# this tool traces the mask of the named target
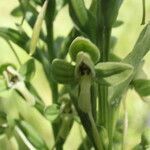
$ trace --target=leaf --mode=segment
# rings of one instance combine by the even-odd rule
[[[36,19],[38,15],[38,10],[37,12],[36,7],[31,4],[31,2],[24,0],[24,1],[22,0],[22,1],[19,6],[18,6],[14,9],[12,10],[11,15],[15,16],[16,17],[23,17],[32,28],[33,28],[34,25],[36,21]]]
[[[100,7],[102,7],[102,11],[104,15],[104,21],[105,25],[107,28],[111,28],[112,26],[115,22],[117,18],[118,14],[118,12],[123,1],[124,0],[109,0],[109,2],[105,0],[102,0],[101,2],[102,6]]]
[[[59,83],[67,84],[71,84],[75,82],[74,73],[75,66],[74,66],[67,62],[63,60],[59,59],[55,59],[52,63],[52,73],[54,80],[58,82]]]
[[[35,108],[41,112],[42,115],[45,108],[45,105],[42,98],[41,98],[39,94],[31,83],[27,81],[26,83],[25,81],[25,84],[27,88],[30,92],[31,94],[32,92],[32,96],[33,94],[36,100],[35,107]]]
[[[147,74],[144,72],[143,67],[145,62],[146,61],[142,60],[137,68],[135,75],[133,79],[133,81],[139,79],[146,79],[147,78]]]
[[[14,29],[10,28],[0,27],[0,36],[5,39],[8,40],[12,41],[14,43],[20,47],[26,50],[27,53],[29,51],[28,46],[29,40],[30,40],[27,34],[23,31],[18,31]]]
[[[113,28],[120,27],[122,25],[123,25],[124,22],[120,20],[118,20],[113,24]]]
[[[83,0],[71,0],[69,4],[70,10],[70,14],[73,19],[73,21],[77,24],[75,25],[79,25],[79,27],[82,26],[80,27],[84,27],[88,20],[88,16],[86,8]]]
[[[138,67],[143,58],[150,49],[150,35],[149,37],[150,33],[150,23],[148,23],[142,31],[132,51],[127,56],[124,60],[125,62],[130,64],[134,66],[136,68]]]
[[[48,0],[46,0],[43,5],[40,13],[39,14],[33,29],[33,30],[30,46],[30,55],[31,55],[35,52],[36,48],[40,33],[42,25],[42,23],[44,19],[48,3]]]
[[[84,36],[88,36],[88,38],[94,42],[95,42],[96,38],[96,19],[92,14],[91,12],[86,9],[85,5],[83,0],[70,0],[69,3],[69,12],[72,19],[75,24],[76,29],[80,31]]]
[[[95,67],[96,76],[97,80],[101,83],[102,82],[103,84],[103,82],[108,84],[109,85],[114,85],[112,86],[119,84],[125,80],[132,71],[133,73],[133,67],[131,65],[119,62],[108,62],[104,63],[98,63]]]
[[[33,0],[36,4],[41,5],[42,5],[44,0]]]
[[[23,16],[23,12],[21,8],[21,6],[19,6],[15,8],[11,11],[11,15],[15,17],[19,17]]]
[[[26,63],[21,66],[19,70],[19,73],[24,76],[26,81],[30,81],[33,76],[34,76],[35,72],[35,63],[34,59],[29,59]]]
[[[45,109],[45,110],[44,114],[47,119],[51,122],[55,121],[58,117],[60,113],[60,110],[58,109],[60,109],[58,105],[57,104],[53,104],[49,106]]]
[[[25,121],[22,121],[18,122],[19,129],[20,128],[27,138],[31,143],[31,145],[32,143],[34,147],[38,149],[43,149],[48,150],[48,149],[44,141],[40,136],[38,132],[28,123]]]
[[[92,0],[91,4],[89,9],[91,13],[95,16],[97,15],[97,9],[98,5],[97,2],[98,4],[97,0]]]
[[[134,88],[138,94],[139,94],[142,99],[146,101],[147,100],[149,99],[150,101],[150,80],[142,79],[136,79],[138,80],[134,80],[132,83],[132,84],[134,87]]]
[[[129,75],[129,77],[122,83],[121,84],[114,87],[112,87],[109,89],[111,92],[111,94],[109,96],[109,100],[110,102],[117,101],[115,102],[119,103],[121,99],[121,95],[127,90],[130,83],[132,81],[137,70],[136,70],[140,64],[143,58],[149,50],[150,48],[150,24],[148,24],[143,30],[140,35],[133,49],[130,54],[128,54],[126,58],[123,61],[123,62],[131,64],[134,68],[134,72]]]
[[[39,94],[37,90],[35,88],[31,83],[27,81],[27,83],[25,80],[25,84],[28,90],[35,96],[36,96],[36,98],[40,101],[42,101],[42,99]]]

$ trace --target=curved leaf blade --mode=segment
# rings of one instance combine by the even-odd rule
[[[44,3],[40,13],[39,14],[34,26],[31,40],[30,47],[30,55],[31,55],[35,52],[36,48],[40,33],[43,21],[45,16],[48,3],[48,0],[46,0]]]

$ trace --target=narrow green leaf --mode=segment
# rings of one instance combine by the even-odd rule
[[[76,29],[82,33],[82,35],[87,36],[88,36],[88,38],[94,42],[95,42],[96,38],[96,19],[94,15],[88,10],[86,8],[83,0],[70,0],[69,3],[69,9],[70,15],[75,25]]]
[[[129,75],[129,76],[125,81],[118,85],[114,87],[110,87],[111,95],[110,93],[109,98],[110,102],[115,103],[119,103],[121,99],[121,95],[126,91],[130,83],[134,77],[134,75],[136,72],[136,70],[140,64],[143,58],[149,50],[150,48],[150,22],[143,30],[140,35],[133,49],[129,55],[127,55],[127,56],[123,61],[123,62],[131,64],[134,68],[134,72]]]
[[[150,49],[150,35],[149,37],[150,33],[150,22],[149,25],[148,23],[142,31],[132,51],[127,56],[124,60],[125,62],[130,64],[134,66],[135,68],[138,67],[138,66],[142,60],[143,58]]]
[[[118,12],[123,1],[124,0],[109,0],[109,2],[105,0],[103,0],[101,1],[102,5],[102,9],[104,16],[104,22],[106,27],[108,28],[112,27],[112,26],[115,22],[117,18],[118,14]]]
[[[38,100],[42,101],[42,99],[39,94],[38,92],[32,84],[33,83],[31,83],[27,81],[27,83],[25,80],[25,84],[27,88],[33,95],[37,97]]]
[[[42,5],[44,0],[33,0],[36,4],[41,5]]]
[[[11,15],[15,17],[19,17],[23,16],[23,12],[22,11],[21,6],[19,6],[15,8],[11,11]]]
[[[95,16],[97,15],[97,0],[92,0],[92,2],[89,9],[91,13]]]
[[[48,0],[46,0],[44,3],[40,13],[39,14],[33,29],[33,30],[30,46],[30,55],[31,55],[35,52],[36,48],[40,33],[42,25],[42,23],[44,19],[48,3]]]
[[[143,100],[148,101],[148,98],[150,101],[150,80],[142,79],[136,79],[138,80],[134,80],[132,83],[132,84],[134,87],[134,88],[136,91],[140,96]]]
[[[14,29],[10,28],[8,28],[0,27],[0,36],[5,39],[8,40],[9,40],[16,44],[20,47],[26,50],[27,53],[28,51],[29,47],[28,49],[29,40],[30,40],[27,34],[23,31],[18,31]]]
[[[24,76],[26,81],[30,81],[33,76],[34,76],[35,72],[35,63],[34,59],[29,59],[26,63],[21,66],[19,70],[19,73]]]
[[[32,143],[35,148],[40,149],[48,150],[48,149],[44,141],[40,136],[36,130],[28,123],[25,121],[20,121],[22,122],[18,122],[18,125],[19,127],[23,132],[29,141]]]
[[[146,61],[142,60],[138,67],[134,77],[133,80],[133,81],[139,79],[147,79],[147,75],[143,69],[143,67],[145,62]]]
[[[35,6],[33,5],[32,4],[30,0],[30,2],[25,0],[21,0],[21,1],[20,5],[13,10],[12,9],[11,15],[15,16],[16,17],[23,17],[23,19],[25,19],[29,25],[33,28],[34,25],[36,21],[36,19],[38,15],[38,11],[37,11]]]
[[[124,22],[120,20],[118,20],[113,24],[113,28],[120,27],[122,25],[123,25]]]
[[[84,24],[86,24],[88,20],[88,16],[86,8],[83,0],[70,0],[69,7],[70,5],[71,16],[77,25],[82,26],[82,27],[86,25]]]

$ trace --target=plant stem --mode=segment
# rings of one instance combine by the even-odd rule
[[[53,31],[53,24],[55,9],[55,1],[53,0],[52,1],[48,3],[48,5],[46,15],[46,23],[47,37],[46,41],[48,49],[48,51],[50,62],[51,63],[56,56],[55,57],[54,46]],[[57,83],[54,82],[52,78],[51,80],[50,77],[48,77],[50,84],[52,92],[53,103],[56,103],[58,98],[58,88]]]
[[[126,150],[126,138],[128,130],[128,115],[127,106],[126,99],[125,97],[123,102],[124,114],[124,120],[123,129],[123,133],[122,146],[122,150]]]
[[[99,96],[99,105],[98,109],[99,113],[98,112],[99,118],[99,124],[103,126],[107,129],[109,138],[109,147],[108,149],[112,150],[112,133],[113,135],[112,131],[113,125],[114,120],[113,122],[113,117],[111,113],[112,113],[108,100],[108,87],[104,85],[98,85],[99,94],[98,98]],[[103,33],[102,37],[103,41],[101,42],[103,42],[101,48],[102,48],[101,51],[102,51],[101,56],[101,60],[102,62],[106,62],[108,61],[110,45],[111,32],[111,28],[106,28],[104,25],[103,29]]]
[[[22,140],[24,143],[29,149],[36,150],[32,145],[27,139],[21,130],[17,125],[15,128],[15,130],[17,134],[18,136],[19,134],[19,136]]]
[[[22,64],[21,61],[15,50],[12,45],[10,41],[6,40],[6,41],[10,47],[12,51],[13,52],[15,57],[16,57],[16,59],[21,67]]]
[[[52,1],[48,3],[48,5],[46,15],[46,22],[47,38],[46,40],[48,51],[50,63],[52,63],[53,59],[57,57],[56,56],[54,48],[53,30],[53,24],[55,13],[55,0],[50,0]],[[57,103],[58,99],[58,87],[57,83],[54,82],[51,75],[51,73],[50,71],[50,76],[46,77],[49,79],[49,84],[51,88],[52,94],[52,101],[53,103]],[[59,132],[59,125],[58,123],[54,123],[54,124],[52,125],[55,141]],[[62,149],[62,145],[60,146],[56,145],[56,149]]]
[[[53,42],[53,22],[50,22],[48,19],[46,22],[47,37],[46,41],[48,49],[48,51],[50,62],[52,62],[52,61],[55,57],[54,49],[53,44],[54,40]]]
[[[95,143],[97,147],[97,150],[103,150],[102,141],[102,139],[100,139],[99,133],[96,126],[91,112],[87,114],[89,115],[89,117],[92,127],[93,136]]]
[[[146,10],[145,5],[145,0],[142,0],[143,12],[142,20],[141,25],[144,25],[145,23],[145,15],[146,17],[145,8]]]

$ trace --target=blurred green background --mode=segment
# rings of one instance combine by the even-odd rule
[[[131,51],[138,36],[143,27],[141,26],[142,12],[142,0],[125,0],[120,10],[118,19],[124,21],[124,23],[121,27],[113,29],[113,35],[118,36],[118,41],[116,46],[114,52],[121,57],[125,56]],[[140,139],[140,135],[144,127],[148,125],[148,120],[150,120],[150,107],[149,103],[144,103],[134,91],[129,91],[126,101],[127,100],[129,115],[129,127],[127,145],[129,150],[133,148],[130,146],[139,143]],[[0,0],[0,26],[16,28],[15,23],[18,23],[22,20],[13,18],[10,13],[13,8],[18,5],[18,0]],[[68,8],[66,5],[61,11],[58,15],[54,23],[54,34],[55,38],[59,36],[66,36],[70,30],[73,25],[69,17]],[[51,104],[51,93],[41,66],[37,61],[37,71],[35,76],[32,82],[37,90],[38,90],[40,94],[44,99],[47,104]],[[7,62],[12,62],[18,65],[15,57],[7,44],[4,40],[0,38],[0,64]],[[65,147],[66,150],[70,149],[70,144],[72,150],[76,150],[81,140],[81,135],[78,124],[74,124],[74,128],[72,130],[70,135],[67,140]],[[21,57],[21,61],[24,62],[28,59],[28,57],[25,52],[23,52],[20,48],[15,45],[12,45],[15,47],[17,54]],[[145,58],[145,62],[144,69],[150,78],[150,53],[149,53]],[[150,21],[150,1],[148,0],[146,2],[146,22]],[[24,27],[28,32],[31,37],[31,30],[25,23]],[[85,0],[88,7],[90,0]],[[77,138],[73,138],[75,134]],[[122,117],[122,112],[121,115]],[[150,122],[149,125],[150,127]]]

